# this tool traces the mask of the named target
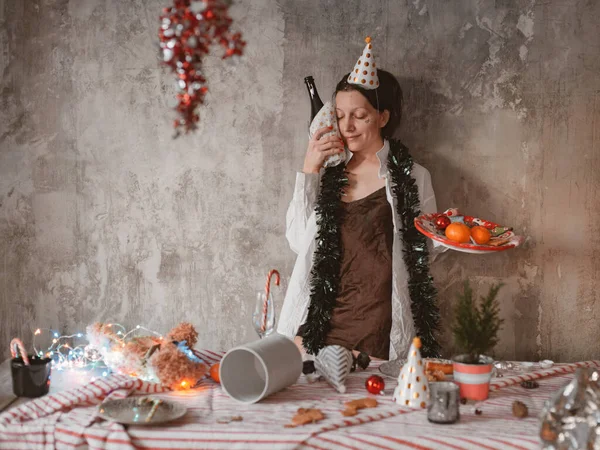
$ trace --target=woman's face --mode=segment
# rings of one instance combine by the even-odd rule
[[[339,129],[348,149],[353,152],[369,149],[382,145],[382,140],[380,132],[381,128],[386,125],[389,115],[387,110],[382,113],[378,112],[360,92],[352,90],[350,91],[341,91],[336,94],[336,112]]]

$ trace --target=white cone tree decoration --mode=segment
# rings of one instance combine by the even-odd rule
[[[420,352],[421,342],[420,338],[415,337],[410,348],[407,362],[403,367],[398,378],[398,384],[395,389],[393,399],[397,404],[413,408],[426,408],[429,400],[429,386],[427,378],[425,374],[425,367]]]

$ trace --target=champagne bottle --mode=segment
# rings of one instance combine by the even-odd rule
[[[323,107],[323,103],[318,93],[314,80],[312,76],[308,76],[303,79],[307,87],[311,104],[311,113],[309,125],[317,114],[321,109]]]

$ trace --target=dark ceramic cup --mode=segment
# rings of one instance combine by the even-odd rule
[[[11,369],[13,388],[14,394],[19,397],[27,397],[31,398],[38,397],[45,395],[49,392],[51,367],[51,358],[40,358],[33,356],[29,356],[30,365],[25,365],[21,357],[11,359]]]

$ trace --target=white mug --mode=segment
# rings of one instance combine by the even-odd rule
[[[270,395],[295,383],[301,374],[303,365],[301,353],[295,343],[284,335],[274,334],[262,339],[235,348],[228,351],[221,361],[219,373],[222,388],[230,397],[243,403],[250,404],[255,403]]]

